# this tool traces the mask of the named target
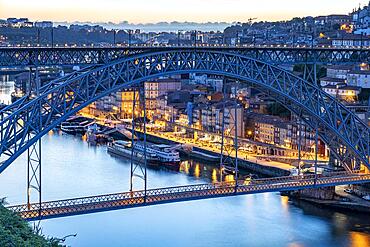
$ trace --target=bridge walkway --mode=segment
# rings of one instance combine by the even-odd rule
[[[259,193],[297,190],[302,189],[323,187],[350,184],[370,183],[370,174],[341,172],[337,173],[330,173],[330,175],[314,175],[292,176],[276,178],[255,179],[251,180],[238,181],[237,186],[235,182],[206,184],[201,184],[182,186],[152,189],[146,191],[136,191],[94,196],[53,201],[43,202],[41,205],[37,203],[12,206],[7,208],[17,213],[23,218],[27,220],[36,220],[40,218],[44,219],[92,213],[97,212],[152,205],[193,200],[194,200]]]

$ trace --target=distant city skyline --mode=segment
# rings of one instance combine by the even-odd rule
[[[111,22],[118,23],[124,21],[135,24],[142,23],[155,23],[164,21],[169,22],[174,21],[209,22],[247,22],[249,18],[257,18],[257,21],[269,21],[287,20],[294,17],[313,16],[333,14],[347,14],[359,5],[363,6],[369,3],[369,0],[340,0],[340,5],[337,0],[285,0],[281,1],[271,0],[261,0],[257,1],[247,0],[189,0],[185,1],[167,0],[158,0],[154,1],[146,0],[127,1],[111,0],[65,0],[61,1],[39,0],[28,1],[26,0],[0,0],[0,18],[5,19],[11,17],[27,17],[34,21],[39,20],[50,20],[56,22],[73,22],[77,21],[84,22]]]

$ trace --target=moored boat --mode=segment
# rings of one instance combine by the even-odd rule
[[[68,134],[70,134],[74,135],[79,134],[84,135],[86,131],[86,127],[79,124],[80,123],[70,122],[63,122],[60,127],[62,131]]]
[[[152,150],[157,156],[160,163],[167,167],[176,169],[179,167],[180,163],[180,157],[179,152],[175,150],[175,147],[169,145],[163,144],[153,144],[149,143],[148,145],[150,150]]]
[[[132,151],[132,147],[131,142],[121,141],[123,140],[118,140],[108,144],[107,149],[108,152],[116,155],[122,157],[131,159],[131,158],[136,161],[143,161],[144,157],[144,153],[141,149],[136,147],[141,146],[136,144],[135,145],[134,151]],[[157,163],[158,159],[155,153],[154,153],[149,150],[147,150],[146,155],[146,159],[148,163],[153,164]]]
[[[161,144],[155,144],[147,142],[146,149],[147,158],[147,162],[153,164],[153,163],[161,165],[172,168],[178,168],[180,163],[180,159],[179,152],[175,151],[172,146]],[[115,141],[108,145],[108,152],[113,153],[122,157],[131,158],[132,147],[131,142],[121,141]],[[136,141],[138,142],[134,142],[134,146],[133,159],[138,161],[143,161],[144,154],[145,150],[145,146],[143,142]]]

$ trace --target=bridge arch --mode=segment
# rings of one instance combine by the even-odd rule
[[[0,162],[0,173],[7,168],[17,157],[49,131],[73,114],[95,101],[111,93],[136,84],[162,76],[186,73],[202,73],[222,75],[246,82],[275,99],[297,115],[308,125],[313,129],[318,128],[320,138],[330,146],[331,150],[338,160],[349,169],[353,169],[355,165],[363,164],[369,168],[370,144],[369,127],[354,114],[334,98],[324,92],[317,86],[287,71],[275,66],[238,54],[219,51],[185,49],[181,50],[171,50],[134,55],[108,64],[87,69],[53,81],[41,88],[40,95],[29,100],[25,97],[0,112]],[[27,138],[29,132],[33,133],[32,138]]]

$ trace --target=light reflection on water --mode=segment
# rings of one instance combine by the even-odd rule
[[[370,245],[370,240],[369,235],[364,233],[351,231],[350,234],[350,242],[351,246],[358,247],[369,247]]]
[[[74,246],[209,246],[364,246],[370,241],[369,233],[366,227],[370,227],[369,218],[365,215],[350,215],[337,213],[300,202],[294,203],[276,193],[260,194],[171,204],[69,217],[42,221],[44,234],[60,237],[77,232],[77,237],[68,240],[67,244]],[[125,191],[129,189],[129,162],[109,155],[104,146],[90,146],[79,137],[67,136],[52,132],[43,138],[43,196],[45,200],[50,200]],[[180,167],[180,172],[148,169],[149,188],[209,182],[219,173],[216,168],[193,161],[185,161]],[[8,196],[8,200],[11,204],[24,202],[26,190],[26,158],[22,156],[0,175],[0,196]]]

